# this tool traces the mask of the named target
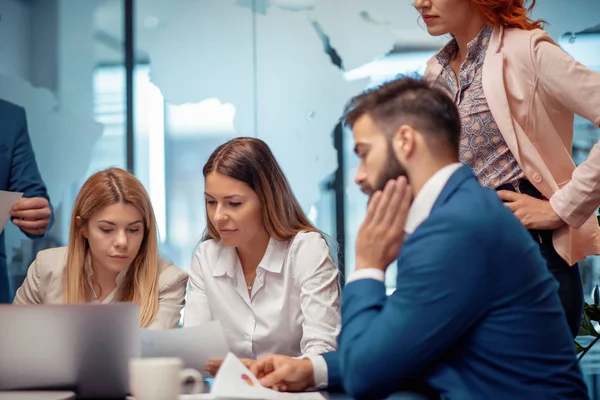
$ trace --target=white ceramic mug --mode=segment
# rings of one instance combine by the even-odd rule
[[[180,395],[183,383],[189,382],[193,381],[194,386],[191,393],[202,393],[204,390],[203,376],[196,369],[184,369],[184,362],[179,358],[136,358],[129,361],[129,383],[131,395],[137,400],[177,400]]]

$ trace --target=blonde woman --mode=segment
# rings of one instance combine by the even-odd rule
[[[39,252],[29,269],[26,280],[16,293],[14,304],[106,303],[119,301],[134,302],[140,305],[140,327],[151,329],[170,329],[178,326],[188,278],[185,272],[161,260],[158,253],[156,222],[148,194],[140,182],[130,173],[118,168],[111,168],[92,175],[85,183],[77,196],[73,210],[68,247],[54,248]]]

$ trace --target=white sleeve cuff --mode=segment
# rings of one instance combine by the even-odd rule
[[[348,283],[358,280],[365,279],[373,279],[381,282],[385,282],[385,272],[379,269],[373,268],[366,268],[364,269],[360,269],[353,272],[348,279],[347,282]]]
[[[309,356],[308,358],[311,362],[313,366],[314,379],[315,385],[312,389],[316,390],[320,390],[325,389],[328,385],[328,373],[327,364],[323,356]]]

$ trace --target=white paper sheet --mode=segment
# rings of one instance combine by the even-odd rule
[[[0,233],[2,232],[6,224],[10,218],[10,213],[12,205],[18,202],[21,198],[23,193],[3,191],[0,190]]]
[[[263,399],[270,400],[291,399],[314,400],[325,400],[324,396],[317,392],[293,393],[281,393],[261,386],[258,380],[243,364],[233,353],[229,353],[226,357],[216,376],[210,392],[215,396],[215,399]]]
[[[222,326],[219,321],[212,321],[200,326],[162,331],[142,330],[141,334],[142,348],[142,357],[177,357],[183,359],[186,368],[192,368],[196,369],[206,376],[207,374],[204,367],[209,360],[220,360],[225,358],[229,351],[229,349]]]
[[[213,394],[207,393],[204,393],[200,394],[183,394],[179,396],[178,400],[216,400],[216,399]],[[132,396],[127,396],[126,400],[137,400]],[[3,399],[0,398],[0,400],[5,400]],[[8,400],[13,400],[11,399],[5,399]],[[224,399],[220,399],[218,400],[222,400]]]
[[[213,394],[207,393],[204,393],[200,394],[183,394],[179,396],[178,400],[216,400],[216,399]],[[126,400],[137,400],[132,396],[127,396]],[[0,398],[0,400],[5,400],[3,399]],[[13,400],[11,399],[5,399],[8,400]],[[222,400],[224,399],[220,399],[218,400]]]

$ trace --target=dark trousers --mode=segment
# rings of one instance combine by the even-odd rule
[[[583,292],[583,286],[578,264],[571,266],[555,251],[552,241],[552,237],[553,231],[547,230],[529,230],[535,241],[539,244],[541,252],[547,263],[548,268],[559,284],[559,296],[567,317],[567,321],[573,337],[577,336],[583,311],[583,305],[584,301]],[[520,180],[518,186],[518,192],[540,199],[544,199],[541,193],[527,180]],[[515,192],[517,191],[511,184],[505,184],[495,190],[509,190]]]
[[[10,280],[8,272],[6,268],[6,264],[2,265],[0,261],[0,304],[7,303],[11,303],[11,289]]]

